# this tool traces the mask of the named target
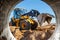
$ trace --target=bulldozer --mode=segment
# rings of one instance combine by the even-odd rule
[[[37,28],[38,24],[38,23],[27,15],[23,16],[23,14],[20,19],[16,19],[12,18],[12,22],[13,20],[12,25],[14,26],[15,25],[16,27],[20,27],[20,30],[27,30],[32,29],[33,30]],[[14,23],[15,23],[16,24],[14,24]]]
[[[32,13],[31,15],[32,11],[29,12],[22,15],[18,15],[21,17],[17,18],[13,17],[11,19],[11,23],[12,25],[10,26],[14,26],[19,27],[20,30],[27,30],[32,29],[33,30],[37,28],[38,24],[35,20],[30,17],[31,16],[35,16],[35,14],[32,15]],[[16,10],[14,11],[17,13]],[[17,15],[18,14],[16,14],[16,15]]]

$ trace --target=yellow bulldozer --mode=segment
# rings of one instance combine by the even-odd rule
[[[17,27],[20,27],[20,30],[27,30],[32,29],[33,30],[37,28],[38,24],[34,19],[30,18],[31,17],[27,15],[23,16],[25,15],[21,15],[20,19],[15,19],[13,16],[11,20],[12,21],[12,25],[14,25]],[[16,24],[14,24],[14,23],[15,23]]]
[[[35,28],[39,25],[38,24],[32,17],[34,17],[40,14],[38,11],[34,10],[28,11],[30,12],[25,13],[25,9],[21,10],[23,9],[16,8],[15,10],[14,8],[14,15],[11,19],[11,23],[10,21],[11,26],[21,27],[19,28],[21,29],[28,30],[29,29],[33,29],[31,30],[37,29]],[[23,15],[22,16],[22,14],[23,14]]]

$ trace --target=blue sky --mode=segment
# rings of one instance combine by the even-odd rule
[[[30,11],[32,9],[38,10],[40,13],[48,13],[55,16],[55,15],[52,9],[49,5],[44,2],[40,0],[25,0],[17,4],[14,8],[24,8],[28,10],[26,11]],[[13,16],[13,10],[12,10],[10,18]],[[53,17],[52,22],[56,22],[55,17],[54,19]]]

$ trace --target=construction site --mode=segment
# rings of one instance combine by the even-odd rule
[[[51,24],[52,17],[53,19],[54,17],[54,16],[50,14],[46,13],[44,13],[40,14],[40,12],[36,10],[32,9],[32,10],[26,13],[24,11],[25,9],[22,10],[18,8],[15,8],[14,11],[14,16],[12,17],[10,22],[9,23],[10,29],[12,33],[17,40],[46,40],[50,38],[54,31],[56,26],[56,24]],[[23,14],[22,15],[22,13],[23,13]],[[34,17],[35,17],[35,18],[34,19]]]

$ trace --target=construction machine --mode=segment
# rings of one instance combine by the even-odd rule
[[[53,17],[49,17],[52,15],[48,14],[50,15],[46,14],[40,14],[37,10],[33,10],[33,9],[30,11],[26,13],[22,10],[18,8],[19,9],[15,9],[14,11],[14,15],[15,13],[14,18],[13,16],[11,20],[12,26],[20,27],[20,29],[29,30],[27,29],[32,29],[33,30],[37,28],[38,24],[41,26],[43,22],[47,21],[49,24],[50,22],[52,18]],[[32,18],[35,17],[36,17],[38,22],[35,22],[37,21]],[[21,15],[21,13],[22,13],[22,14]]]
[[[35,20],[30,17],[31,15],[32,17],[36,15],[34,14],[32,12],[32,11],[29,12],[22,15],[21,14],[19,15],[21,17],[17,18],[16,16],[11,18],[11,19],[12,26],[20,27],[20,30],[24,29],[22,30],[27,30],[32,29],[33,30],[37,28],[38,24]],[[15,8],[15,12],[17,13],[16,10]],[[37,15],[39,14],[35,14]],[[17,14],[16,15],[18,16]],[[33,15],[32,16],[32,14],[33,14]]]

